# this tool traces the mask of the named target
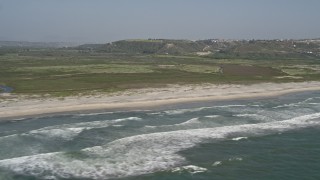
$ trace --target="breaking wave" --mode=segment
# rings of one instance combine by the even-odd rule
[[[185,166],[186,160],[179,152],[209,140],[221,140],[230,138],[234,138],[239,141],[240,136],[232,137],[235,134],[244,134],[252,136],[279,132],[283,132],[288,130],[318,125],[320,124],[320,113],[313,113],[281,121],[277,121],[255,124],[249,124],[228,126],[212,128],[194,129],[165,132],[160,132],[148,134],[142,134],[118,139],[104,145],[87,148],[74,152],[58,152],[0,160],[0,168],[12,171],[18,174],[35,176],[44,179],[78,178],[89,179],[108,179],[124,177],[150,173],[157,171],[168,171],[175,168],[179,171],[184,170],[195,172],[200,171],[205,171],[205,168],[190,166]]]
[[[138,121],[142,120],[141,118],[137,117],[127,117],[129,118],[124,118],[111,120],[95,121],[78,123],[68,124],[59,125],[55,126],[51,126],[35,130],[30,131],[29,133],[25,133],[24,135],[34,135],[32,136],[38,135],[39,137],[48,138],[61,138],[66,140],[70,140],[85,130],[88,130],[96,128],[103,128],[116,125],[118,123],[128,121]]]

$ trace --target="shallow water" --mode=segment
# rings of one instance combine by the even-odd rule
[[[309,92],[283,96],[275,98],[259,100],[245,100],[210,103],[197,103],[172,106],[156,110],[146,111],[108,112],[65,115],[26,119],[22,121],[9,121],[0,123],[0,179],[112,179],[116,178],[123,179],[320,179],[319,169],[320,143],[319,137],[320,133],[320,92]]]

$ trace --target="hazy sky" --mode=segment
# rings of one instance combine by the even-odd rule
[[[187,39],[195,40],[213,38],[236,39],[264,39],[287,38],[320,38],[320,0],[0,0],[0,40],[33,41],[57,41],[80,42],[108,42],[122,39],[145,38],[164,38]]]

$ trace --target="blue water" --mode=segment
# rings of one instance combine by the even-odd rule
[[[199,103],[174,105],[151,110],[114,112],[82,113],[33,118],[13,121],[4,121],[0,123],[0,179],[10,180],[67,179],[298,179],[320,179],[320,114],[320,92],[307,92],[266,99],[262,99]]]
[[[1,85],[0,86],[0,93],[11,93],[13,90],[13,88],[7,86]]]

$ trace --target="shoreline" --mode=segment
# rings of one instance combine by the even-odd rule
[[[63,100],[60,100],[56,98],[47,98],[43,99],[37,98],[18,98],[0,101],[0,120],[9,120],[15,118],[19,118],[41,116],[50,114],[71,113],[73,112],[103,110],[108,111],[120,109],[145,109],[177,104],[197,102],[233,100],[257,98],[272,97],[280,96],[286,94],[308,91],[315,91],[320,90],[320,82],[301,82],[299,83],[283,83],[279,84],[271,83],[264,83],[249,85],[237,85],[231,84],[217,85],[213,84],[193,85],[185,85],[183,86],[173,85],[166,88],[153,88],[132,90],[109,96],[101,94],[97,95],[76,97],[68,97]]]

